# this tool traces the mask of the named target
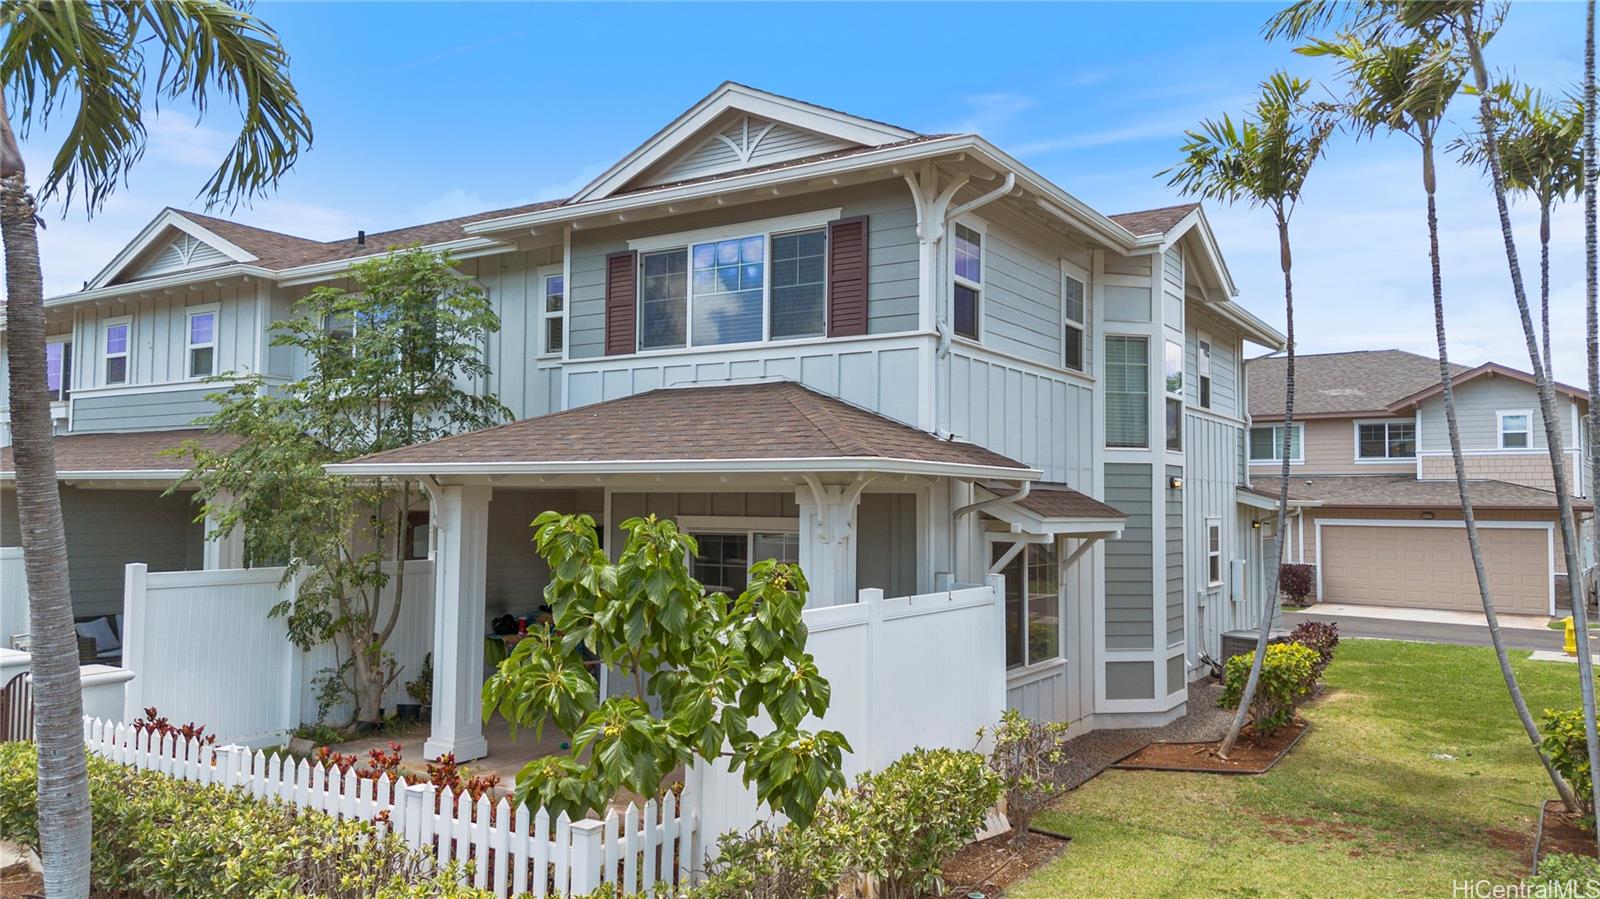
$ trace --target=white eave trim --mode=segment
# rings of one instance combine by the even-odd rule
[[[1280,352],[1286,345],[1286,338],[1274,328],[1235,302],[1225,301],[1217,304],[1205,304],[1204,308],[1237,328],[1251,341]]]
[[[411,462],[393,463],[357,462],[328,464],[325,468],[330,474],[373,477],[434,475],[439,476],[480,475],[484,476],[577,474],[620,475],[672,473],[796,473],[830,471],[863,471],[948,477],[965,479],[998,478],[1033,481],[1043,477],[1042,470],[878,457],[799,457],[771,459],[622,460],[592,461],[582,460],[547,462]]]
[[[1238,503],[1254,508],[1269,510],[1276,510],[1278,506],[1277,499],[1266,497],[1242,487],[1236,487],[1236,498]],[[1288,502],[1289,509],[1304,508],[1315,508],[1323,505],[1323,501],[1295,499],[1291,497]]]
[[[110,300],[177,287],[184,287],[193,283],[213,281],[242,276],[276,279],[277,273],[259,266],[241,263],[236,263],[184,271],[149,279],[113,285],[97,287],[47,298],[44,303],[47,308],[51,308],[99,300]]]
[[[189,469],[175,470],[91,470],[81,471],[63,470],[57,472],[57,481],[155,481],[171,482],[181,479],[189,473]],[[17,473],[13,470],[0,471],[0,481],[10,482],[15,480]]]
[[[149,249],[161,238],[168,227],[181,231],[213,247],[238,263],[249,263],[259,258],[175,210],[166,209],[153,220],[103,268],[89,282],[90,289],[101,288]]]

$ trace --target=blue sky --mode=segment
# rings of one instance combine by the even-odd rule
[[[1115,213],[1181,201],[1155,174],[1175,161],[1183,130],[1205,117],[1242,109],[1261,78],[1277,67],[1327,80],[1326,66],[1259,39],[1258,28],[1276,6],[1250,3],[744,5],[364,4],[260,3],[255,11],[281,32],[315,128],[315,145],[273,195],[233,214],[250,223],[326,240],[562,195],[584,183],[722,81],[730,79],[922,131],[978,131],[1098,209]],[[1394,137],[1360,144],[1339,139],[1314,175],[1295,223],[1298,324],[1302,353],[1391,346],[1430,353],[1433,337],[1422,202],[1414,144]],[[49,294],[71,290],[95,272],[163,206],[195,207],[195,193],[225,148],[235,114],[220,107],[201,125],[175,109],[149,119],[150,151],[130,182],[93,221],[47,209],[42,245]],[[1440,176],[1440,200],[1453,359],[1527,367],[1490,193],[1476,173],[1448,164]],[[1491,66],[1548,89],[1562,91],[1581,77],[1583,7],[1577,3],[1522,3],[1490,46]],[[1247,308],[1282,326],[1282,294],[1272,222],[1258,210],[1217,208],[1209,211]],[[1553,255],[1558,378],[1582,380],[1582,230],[1576,203],[1557,214]],[[1514,209],[1526,261],[1536,260],[1535,210],[1523,203]],[[56,145],[48,132],[24,144],[36,172]],[[1460,101],[1453,119],[1466,125],[1473,108]]]

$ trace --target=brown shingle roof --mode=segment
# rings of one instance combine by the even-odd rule
[[[1094,499],[1061,483],[1043,482],[1033,484],[1029,495],[1016,503],[1025,509],[1044,518],[1126,519],[1127,515],[1114,507]]]
[[[214,450],[227,451],[239,445],[237,439],[208,433],[201,428],[176,430],[59,435],[53,439],[58,474],[61,478],[114,472],[179,473],[189,470],[186,458],[160,455],[164,450],[173,449],[192,439]],[[15,469],[12,446],[0,447],[0,479],[14,479]]]
[[[921,135],[883,144],[848,148],[765,165],[728,172],[715,173],[693,178],[659,184],[654,184],[617,191],[612,196],[631,195],[727,179],[735,177],[780,170],[817,162],[860,155],[881,150],[927,142],[953,136],[947,133]]]
[[[1381,412],[1395,401],[1440,383],[1438,359],[1394,349],[1306,355],[1296,355],[1296,415],[1330,415]],[[1249,360],[1246,369],[1250,416],[1270,420],[1283,415],[1286,359],[1281,353]],[[1454,373],[1466,371],[1466,367],[1452,364]]]
[[[1318,502],[1325,507],[1401,507],[1451,509],[1459,507],[1460,499],[1454,480],[1419,480],[1410,475],[1332,475],[1309,477],[1290,477],[1290,499]],[[1555,511],[1557,495],[1550,491],[1496,480],[1469,480],[1469,493],[1476,508]],[[1276,497],[1280,479],[1255,477],[1253,486],[1259,492]],[[1585,510],[1594,508],[1591,501],[1574,498],[1574,508]]]
[[[405,466],[405,470],[426,470],[433,466],[470,464],[557,465],[563,463],[684,462],[688,461],[862,459],[870,470],[872,460],[898,460],[1029,472],[1028,466],[972,444],[945,440],[789,381],[746,384],[665,388],[364,457],[348,464]]]
[[[1137,236],[1153,234],[1164,234],[1191,212],[1199,207],[1200,203],[1186,203],[1166,207],[1109,215],[1108,218],[1122,226]]]

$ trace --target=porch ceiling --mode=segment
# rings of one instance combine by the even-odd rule
[[[383,453],[328,467],[330,472],[356,476],[398,475],[643,474],[678,472],[786,472],[863,471],[965,478],[1038,479],[1040,471],[974,444],[945,440],[791,381],[768,382],[661,389]]]

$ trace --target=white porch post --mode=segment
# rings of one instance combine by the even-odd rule
[[[861,493],[870,479],[862,479],[850,484],[823,484],[813,476],[807,476],[807,487],[797,488],[796,496],[800,520],[800,563],[811,587],[808,606],[813,607],[853,603],[856,598],[856,513]]]
[[[481,758],[488,753],[482,730],[483,638],[486,622],[486,569],[488,508],[493,488],[445,486],[436,488],[433,515],[437,543],[434,548],[435,606],[433,657],[434,674],[431,731],[422,751],[429,760],[451,752],[458,761]]]
[[[204,539],[202,566],[203,570],[213,570],[236,569],[244,567],[244,533],[242,525],[236,527],[228,534],[217,537],[211,536],[217,525],[216,517],[208,514],[203,521]],[[220,492],[215,501],[221,506],[232,502],[232,495]]]

